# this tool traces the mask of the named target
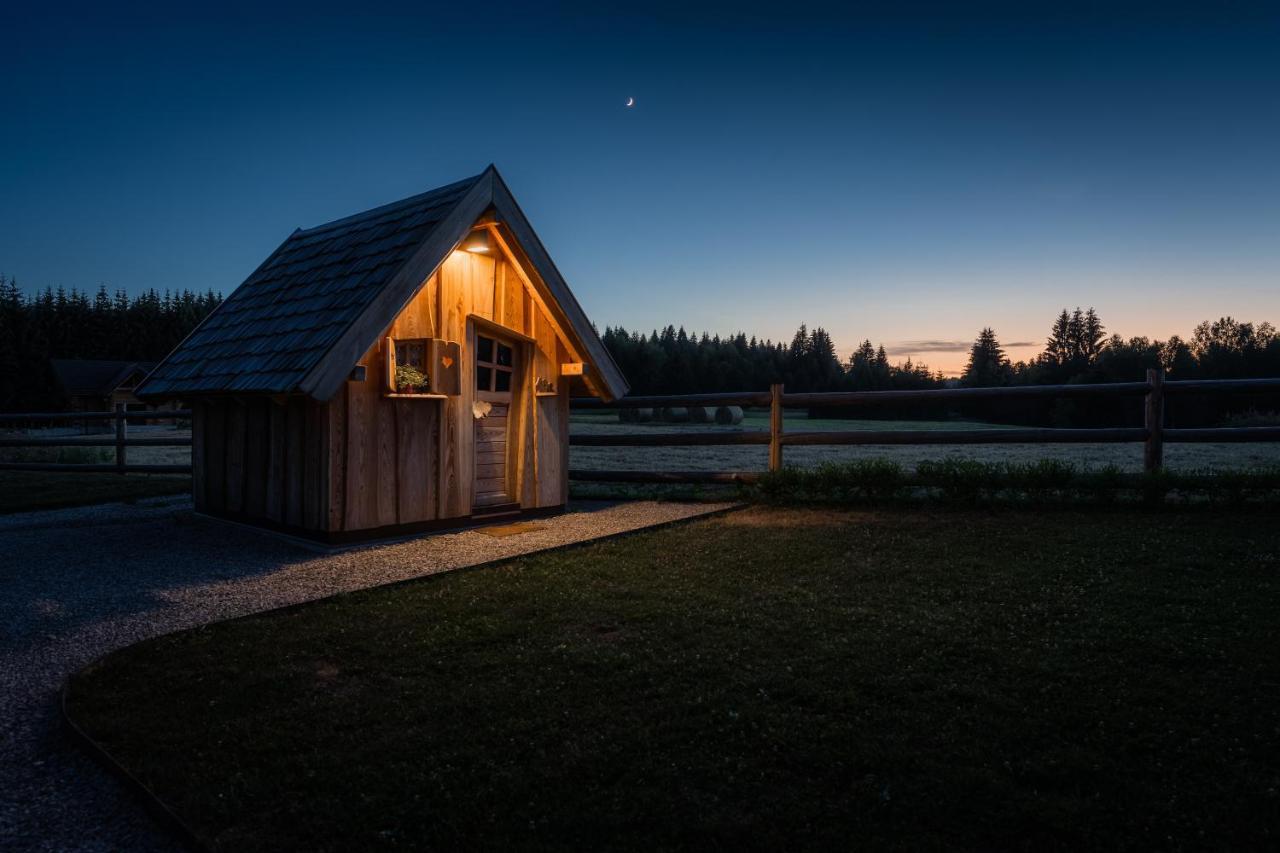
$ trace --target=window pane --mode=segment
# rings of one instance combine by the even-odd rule
[[[500,343],[497,346],[497,364],[511,367],[513,354],[511,347]]]
[[[396,352],[396,365],[411,366],[420,369],[425,368],[425,352],[426,348],[423,342],[406,341],[408,342],[396,342],[395,346]]]
[[[506,392],[510,391],[511,383],[511,372],[497,369],[495,379],[495,391],[500,392]]]
[[[494,341],[490,338],[479,336],[477,339],[477,359],[481,361],[493,362],[493,349]]]
[[[476,374],[477,381],[476,386],[477,390],[485,391],[490,390],[491,376],[491,368],[487,367],[477,367]]]

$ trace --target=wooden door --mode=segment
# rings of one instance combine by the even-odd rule
[[[513,420],[510,410],[513,394],[513,385],[517,380],[517,349],[512,342],[495,335],[476,332],[473,358],[475,363],[474,424],[474,488],[473,511],[491,511],[514,503],[511,472],[508,462],[509,439]]]

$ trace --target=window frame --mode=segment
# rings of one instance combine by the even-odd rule
[[[431,339],[427,338],[396,338],[392,338],[394,362],[396,366],[408,365],[416,368],[428,376]],[[411,346],[420,348],[421,356],[421,363],[414,363],[401,358],[401,350],[402,346],[406,348]]]
[[[475,337],[475,351],[473,360],[477,382],[474,389],[478,393],[513,394],[517,356],[514,342],[506,341],[492,334],[483,334],[477,330]],[[481,340],[486,340],[492,342],[492,359],[486,360],[481,358]],[[509,376],[506,390],[497,390],[498,377],[501,372]],[[487,369],[489,377],[487,387],[480,387],[479,380],[482,369]],[[500,351],[504,346],[510,354],[509,364],[500,364]]]

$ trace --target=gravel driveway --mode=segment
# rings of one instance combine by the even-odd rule
[[[61,729],[56,696],[67,676],[107,652],[162,633],[344,592],[713,512],[729,505],[643,502],[575,504],[573,513],[538,521],[543,529],[498,539],[471,530],[323,555],[260,533],[196,518],[186,498],[169,498],[134,506],[113,505],[0,517],[0,850],[152,851],[176,849],[176,843],[157,827],[124,788],[73,745]]]

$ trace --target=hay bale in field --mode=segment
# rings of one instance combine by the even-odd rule
[[[635,412],[635,421],[639,423],[645,423],[653,421],[655,416],[655,412],[653,408],[637,408],[631,411]]]
[[[688,406],[689,421],[693,423],[709,423],[713,422],[713,411],[707,407],[699,406]]]
[[[689,410],[685,407],[666,407],[661,410],[661,416],[662,420],[672,423],[681,423],[689,421]]]
[[[722,425],[737,425],[741,423],[743,419],[743,409],[739,406],[734,405],[732,406],[721,406],[716,409],[715,414],[715,423]]]

